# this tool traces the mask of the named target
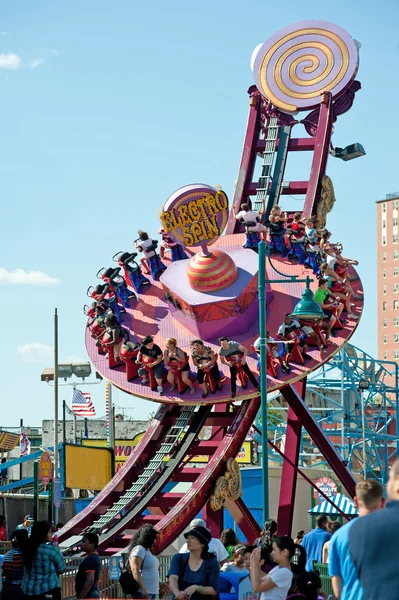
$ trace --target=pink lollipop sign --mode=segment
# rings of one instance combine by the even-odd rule
[[[323,92],[330,91],[335,99],[340,96],[355,78],[358,69],[359,59],[358,46],[349,34],[339,26],[325,21],[315,21],[311,20],[297,23],[284,28],[272,36],[257,49],[253,64],[253,72],[256,84],[263,96],[272,102],[281,111],[290,113],[314,108],[320,104],[320,96]]]

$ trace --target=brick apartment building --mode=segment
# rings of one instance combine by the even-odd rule
[[[399,192],[387,194],[385,199],[377,201],[377,282],[378,304],[378,360],[399,361],[399,229],[398,225],[399,215]]]

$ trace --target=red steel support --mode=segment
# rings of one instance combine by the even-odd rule
[[[332,130],[332,96],[330,92],[325,92],[322,96],[320,108],[320,112],[315,141],[315,147],[311,169],[310,178],[302,214],[303,217],[309,217],[316,212],[317,203],[318,203],[322,177],[325,173],[330,146]]]
[[[279,525],[278,535],[291,535],[293,521],[295,502],[297,479],[297,471],[293,465],[298,465],[300,448],[302,423],[290,405],[288,412],[285,446],[284,452],[290,462],[284,460],[282,469],[278,510],[277,517],[277,521]],[[295,388],[300,396],[304,401],[306,392],[306,377],[304,379],[296,383]]]
[[[252,543],[260,534],[260,528],[249,510],[246,506],[241,498],[236,501],[234,501],[227,499],[225,505],[230,514],[237,525],[242,531],[249,542]]]
[[[202,511],[202,517],[205,521],[213,537],[219,538],[222,530],[224,529],[223,509],[216,511],[212,510],[208,501]],[[219,425],[212,426],[212,432],[211,436],[212,440],[221,442],[223,439],[227,428]],[[229,411],[229,406],[226,404],[218,404],[214,406],[214,413],[225,413]]]
[[[281,392],[290,407],[294,412],[302,425],[307,431],[313,441],[323,455],[329,465],[351,497],[355,497],[355,489],[356,481],[350,472],[347,468],[345,463],[338,454],[330,441],[326,436],[309,410],[304,400],[298,393],[294,387],[291,385],[282,388]]]
[[[247,193],[247,189],[252,179],[256,158],[256,145],[258,141],[260,133],[260,121],[259,109],[261,101],[260,95],[256,90],[254,85],[250,90],[250,106],[246,132],[244,142],[239,170],[236,182],[234,196],[231,205],[238,212],[243,198]],[[231,212],[226,228],[226,234],[230,234],[234,233],[239,224],[236,220]]]

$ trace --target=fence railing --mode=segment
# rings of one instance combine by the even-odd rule
[[[331,578],[328,574],[328,564],[323,563],[319,563],[313,562],[313,569],[319,572],[322,584],[322,588],[323,592],[335,598],[333,591]]]

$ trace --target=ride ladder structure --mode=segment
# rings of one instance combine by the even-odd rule
[[[58,534],[62,549],[73,548],[81,531],[97,531],[100,536],[100,552],[104,554],[119,552],[128,545],[131,531],[149,522],[158,530],[157,549],[160,553],[184,531],[192,519],[202,510],[213,535],[218,536],[223,523],[221,507],[225,506],[250,542],[259,535],[259,527],[240,497],[240,474],[235,459],[260,409],[259,389],[241,373],[238,353],[235,368],[216,362],[221,380],[219,387],[209,386],[207,395],[197,383],[192,394],[177,390],[164,383],[162,396],[156,386],[141,385],[138,373],[120,362],[112,346],[106,346],[100,335],[94,335],[89,322],[86,331],[86,348],[95,368],[105,379],[129,394],[162,404],[147,431],[124,466],[83,511],[75,516]],[[303,216],[316,216],[323,227],[334,200],[332,185],[326,178],[326,167],[331,145],[332,122],[352,105],[357,82],[358,48],[350,36],[338,26],[320,20],[294,24],[278,32],[257,49],[253,67],[256,86],[250,89],[250,112],[233,203],[236,213],[248,197],[256,196],[256,203],[267,201],[267,215],[283,194],[305,194]],[[256,252],[242,247],[245,240],[241,225],[229,211],[226,193],[204,184],[191,184],[176,191],[166,201],[160,217],[165,232],[176,243],[190,249],[191,257],[173,261],[167,256],[162,260],[166,269],[161,272],[152,271],[151,281],[128,300],[123,315],[123,328],[129,333],[133,361],[138,357],[134,344],[140,344],[149,334],[163,351],[171,337],[177,340],[178,350],[190,356],[192,339],[201,339],[216,357],[221,351],[219,337],[226,336],[248,349],[247,364],[252,374],[257,376],[257,356],[249,350],[259,335],[258,260]],[[305,399],[308,376],[337,354],[355,332],[357,320],[343,324],[323,353],[316,347],[309,347],[307,362],[294,364],[289,373],[278,370],[274,375],[263,374],[261,383],[270,392],[279,390],[288,409],[278,513],[280,534],[291,534],[303,426],[314,445],[350,495],[354,495],[355,481],[340,453],[307,405]],[[287,313],[292,313],[303,295],[304,266],[284,256],[273,256],[266,268],[266,303],[267,329],[274,333]],[[306,181],[284,182],[284,174],[289,152],[306,151],[313,153],[311,173]],[[311,110],[302,121],[310,134],[310,138],[293,138],[290,131],[298,122],[292,114]],[[259,183],[253,181],[256,159],[260,155],[263,161]],[[173,492],[171,486],[181,482],[192,483],[187,493]],[[209,457],[206,465],[193,468],[189,461],[200,455]],[[356,293],[361,292],[361,283],[351,266],[352,285]],[[239,386],[232,395],[234,370],[240,370]],[[359,302],[353,309],[360,319],[362,307]],[[313,291],[318,283],[307,279]]]

